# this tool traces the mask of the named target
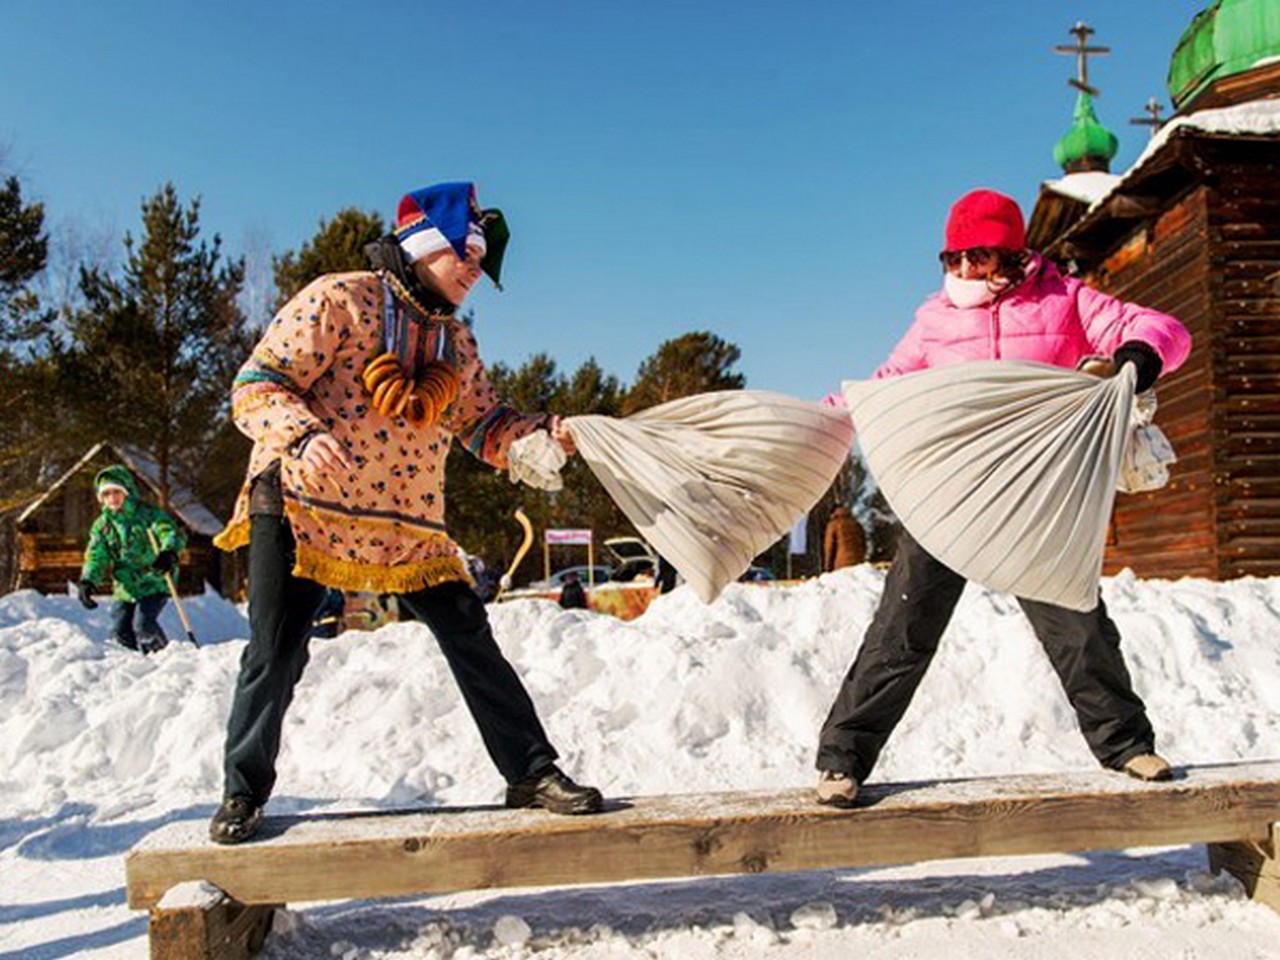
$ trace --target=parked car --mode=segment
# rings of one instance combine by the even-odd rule
[[[655,577],[659,560],[656,551],[645,541],[636,537],[618,537],[605,540],[603,545],[615,559],[612,580],[620,582],[630,582],[641,576]]]
[[[572,573],[584,586],[597,585],[609,581],[612,577],[614,571],[612,567],[607,565],[597,565],[593,567],[583,565],[563,569],[555,572],[548,578],[532,582],[528,585],[528,589],[543,590],[560,590],[566,577]]]

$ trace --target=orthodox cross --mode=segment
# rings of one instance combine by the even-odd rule
[[[1129,124],[1150,126],[1150,133],[1153,137],[1165,121],[1160,116],[1163,108],[1160,102],[1153,96],[1148,99],[1144,109],[1148,117],[1140,118],[1133,118],[1129,119]]]
[[[1100,46],[1089,46],[1088,37],[1096,32],[1080,20],[1068,31],[1078,39],[1076,45],[1055,45],[1054,52],[1076,56],[1078,76],[1067,80],[1068,84],[1095,97],[1100,95],[1100,91],[1088,83],[1088,56],[1108,54],[1111,48]]]

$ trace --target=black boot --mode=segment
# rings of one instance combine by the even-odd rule
[[[167,638],[159,634],[143,634],[139,636],[137,649],[140,649],[143,654],[148,654],[159,651],[168,645]]]
[[[246,795],[235,795],[224,799],[210,821],[209,834],[211,841],[222,844],[235,844],[251,839],[261,826],[263,818],[263,808]]]
[[[540,773],[508,786],[505,805],[509,808],[541,807],[553,813],[570,815],[598,813],[603,809],[603,799],[600,791],[595,788],[578,785],[554,765]]]

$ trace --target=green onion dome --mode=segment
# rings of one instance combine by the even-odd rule
[[[1118,151],[1118,138],[1100,123],[1094,110],[1092,98],[1087,92],[1081,91],[1076,102],[1072,126],[1054,147],[1054,160],[1068,173],[1091,171],[1108,171],[1110,161]]]
[[[1222,78],[1247,71],[1271,59],[1280,58],[1280,4],[1275,0],[1217,0],[1196,16],[1179,41],[1170,63],[1168,86],[1173,104],[1179,109],[1192,100],[1209,84]]]

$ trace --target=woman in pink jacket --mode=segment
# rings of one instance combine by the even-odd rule
[[[1036,361],[1110,376],[1126,362],[1136,366],[1138,392],[1150,388],[1161,374],[1182,365],[1190,349],[1190,335],[1175,318],[1105,295],[1059,273],[1055,265],[1026,248],[1022,214],[1014,200],[989,189],[967,193],[951,208],[940,258],[944,271],[943,289],[922,303],[912,326],[874,376],[880,378],[972,360],[1011,359]],[[930,556],[904,529],[878,609],[822,729],[817,760],[819,802],[850,807],[922,679],[964,587],[965,579]],[[1089,747],[1102,765],[1148,781],[1170,778],[1169,764],[1155,753],[1154,732],[1132,684],[1119,647],[1120,636],[1102,601],[1088,614],[1018,598],[1063,685]]]

